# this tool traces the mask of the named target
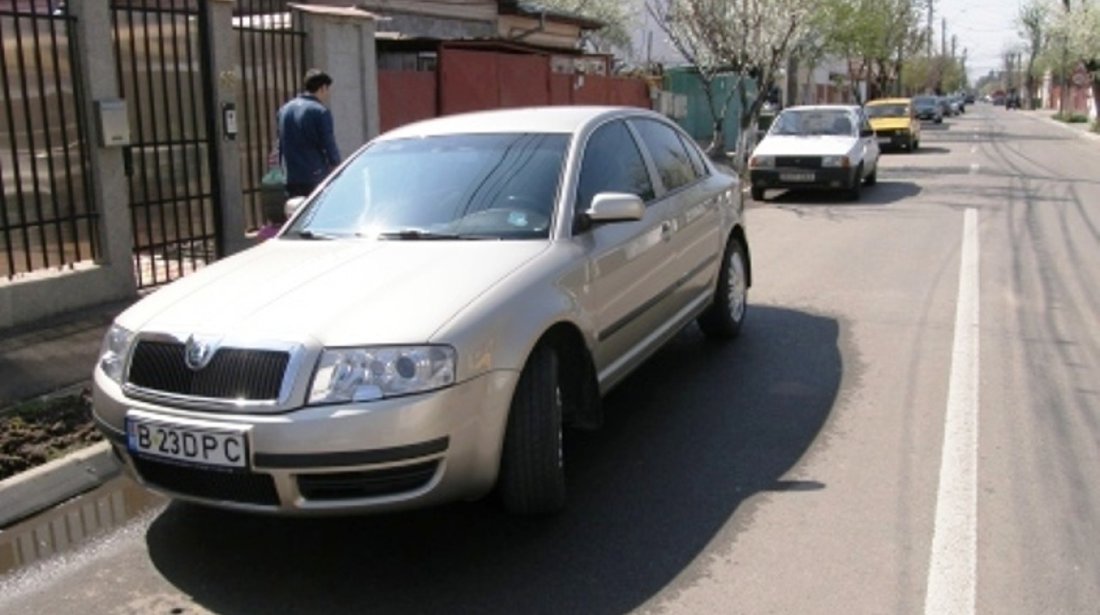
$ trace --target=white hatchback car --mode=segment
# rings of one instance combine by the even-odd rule
[[[712,165],[689,137],[664,117],[638,108],[556,107],[477,113],[431,120],[397,129],[366,144],[309,197],[274,239],[188,276],[137,303],[118,317],[106,336],[94,376],[94,416],[129,473],[142,483],[175,498],[256,512],[323,513],[398,509],[482,496],[497,486],[506,509],[525,513],[554,511],[564,506],[563,426],[593,427],[601,423],[600,397],[693,319],[712,337],[733,338],[742,326],[751,274],[739,181]]]
[[[880,150],[874,131],[861,107],[845,105],[790,106],[777,116],[766,135],[755,148],[750,159],[751,194],[754,200],[764,201],[765,190],[773,188],[825,188],[846,190],[853,200],[859,200],[862,184],[876,184]]]

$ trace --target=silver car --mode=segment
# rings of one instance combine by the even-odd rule
[[[564,506],[563,427],[592,428],[602,421],[600,398],[693,319],[711,337],[732,338],[743,324],[751,272],[739,182],[712,164],[688,136],[660,115],[634,108],[559,107],[486,112],[441,118],[399,128],[370,142],[349,159],[298,208],[277,237],[169,285],[120,314],[106,336],[94,376],[94,415],[128,472],[142,484],[175,498],[246,511],[310,514],[401,509],[481,497],[496,487],[507,510],[520,513],[550,513]]]

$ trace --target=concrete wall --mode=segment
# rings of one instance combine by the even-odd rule
[[[306,66],[322,69],[334,78],[329,105],[333,118],[338,148],[342,157],[346,158],[379,132],[377,61],[375,47],[375,20],[371,14],[353,9],[331,9],[324,7],[303,7],[306,36]]]

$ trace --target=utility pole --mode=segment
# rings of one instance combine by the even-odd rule
[[[933,42],[934,38],[933,34],[934,14],[934,0],[928,0],[928,12],[927,35],[928,42],[927,43],[928,55],[930,59],[933,54]]]
[[[946,21],[946,17],[942,18],[941,35],[941,55],[946,57],[947,53],[947,38]]]

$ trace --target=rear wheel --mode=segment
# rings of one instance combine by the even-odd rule
[[[753,186],[751,189],[751,196],[754,201],[764,202],[765,198],[765,193],[763,187],[757,187]]]
[[[871,186],[877,184],[877,161],[875,166],[870,174],[866,177],[864,181],[866,185]]]
[[[558,355],[549,344],[540,344],[532,353],[522,371],[513,398],[507,424],[498,485],[503,506],[510,512],[521,514],[544,514],[560,511],[565,505],[565,486],[562,445],[562,398],[559,380]]]
[[[744,248],[736,238],[731,237],[728,241],[712,304],[697,320],[699,326],[708,337],[726,339],[736,337],[739,333],[747,311],[748,269]]]

